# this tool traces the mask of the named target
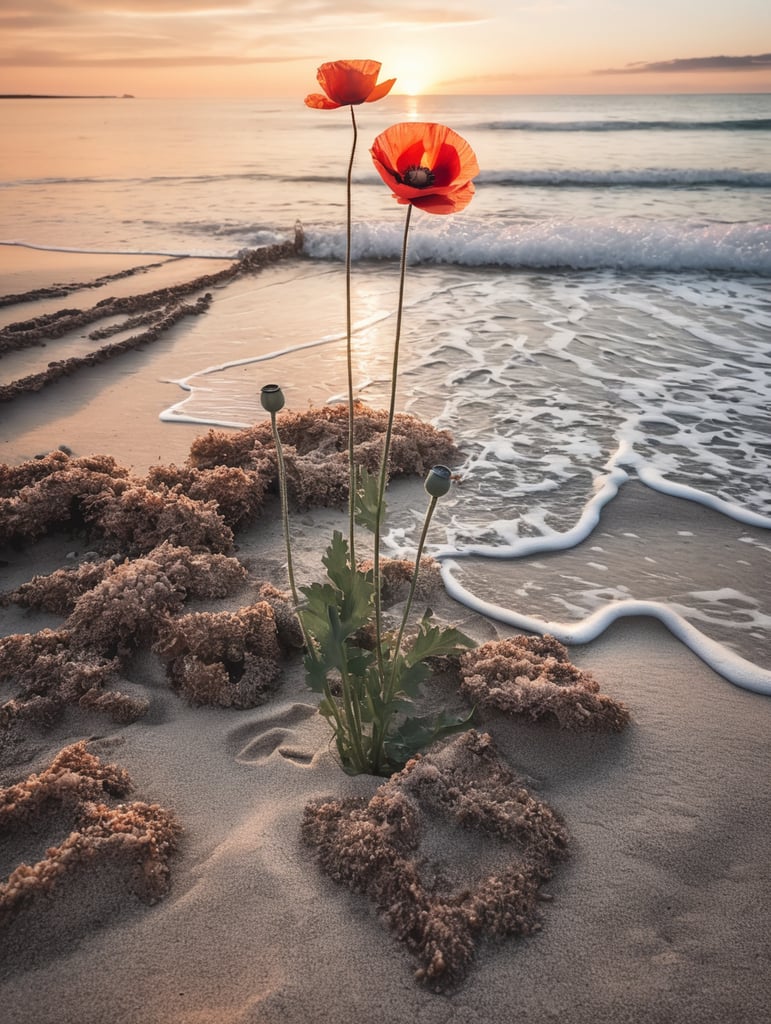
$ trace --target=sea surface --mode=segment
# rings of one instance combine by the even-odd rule
[[[357,391],[374,405],[387,402],[404,214],[372,167],[368,150],[376,134],[396,121],[441,121],[461,133],[476,151],[481,170],[473,203],[461,214],[445,217],[415,212],[411,224],[398,405],[453,431],[467,457],[456,469],[462,481],[437,512],[431,539],[449,590],[464,602],[519,628],[545,629],[569,641],[589,640],[620,614],[654,614],[724,676],[748,688],[771,693],[771,321],[771,94],[694,96],[396,97],[356,109],[358,132],[353,204],[354,309]],[[183,365],[164,418],[244,426],[262,414],[256,397],[267,372],[279,382],[288,359],[327,349],[324,400],[344,397],[344,311],[340,272],[345,252],[345,174],[352,137],[350,111],[312,111],[293,101],[28,100],[0,102],[4,147],[0,202],[0,241],[46,248],[121,253],[226,256],[292,236],[296,222],[302,222],[307,256],[298,273],[317,284],[328,276],[324,316],[313,303],[293,315],[302,323],[275,351],[269,370],[239,350],[237,375],[224,337],[207,365]],[[664,552],[646,533],[644,507],[639,530],[605,530],[609,509],[634,487],[669,500],[673,526]],[[387,540],[393,554],[414,550],[421,512],[412,523],[393,524]],[[732,527],[717,553],[710,547],[717,523]],[[292,392],[300,407],[317,397]]]

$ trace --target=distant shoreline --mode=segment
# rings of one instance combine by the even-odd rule
[[[0,100],[29,99],[128,99],[136,98],[131,94],[113,95],[79,95],[57,94],[0,94]]]

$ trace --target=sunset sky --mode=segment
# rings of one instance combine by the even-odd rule
[[[398,76],[397,92],[479,93],[771,92],[771,3],[767,0],[436,0],[212,0],[4,0],[0,9],[0,93],[133,94],[138,96],[245,97],[294,95],[313,90],[316,65],[337,58],[370,58],[383,62],[383,77]]]

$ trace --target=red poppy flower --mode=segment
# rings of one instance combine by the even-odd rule
[[[343,106],[356,105],[381,99],[390,91],[396,80],[394,77],[377,85],[377,78],[381,68],[380,62],[369,60],[343,60],[321,64],[317,73],[317,80],[326,94],[310,94],[305,99],[305,105],[318,109],[335,109]]]
[[[458,134],[445,126],[433,123],[401,123],[390,127],[375,139],[371,151],[374,163],[383,180],[393,191],[394,196],[400,204],[409,204],[434,214],[449,214],[465,208],[470,202],[475,190],[471,179],[480,172],[476,157],[470,145]]]

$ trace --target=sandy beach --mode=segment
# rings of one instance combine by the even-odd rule
[[[121,665],[120,690],[146,712],[130,722],[117,722],[96,708],[70,702],[45,724],[0,718],[0,891],[9,909],[0,919],[0,1018],[25,1024],[296,1024],[529,1022],[667,1024],[756,1024],[771,1000],[769,889],[769,697],[731,686],[652,619],[616,622],[596,641],[569,649],[570,659],[631,713],[623,732],[577,731],[479,708],[473,723],[493,768],[554,812],[569,836],[567,852],[537,891],[539,928],[531,934],[475,934],[470,962],[456,982],[438,992],[415,976],[420,965],[413,948],[387,924],[370,891],[355,891],[325,874],[301,827],[308,804],[375,796],[385,780],[342,773],[295,650],[281,658],[279,676],[254,708],[195,706],[170,686],[163,661],[149,643],[141,643]],[[108,455],[138,479],[159,465],[184,464],[193,442],[209,431],[201,424],[160,422],[159,413],[177,399],[171,385],[192,345],[201,365],[216,362],[217,332],[261,308],[256,344],[271,345],[290,322],[265,311],[296,276],[291,259],[214,289],[209,310],[177,321],[154,340],[0,404],[0,463],[13,468],[64,445],[73,459]],[[0,245],[0,294],[16,294],[133,271],[92,288],[0,307],[0,327],[74,306],[84,310],[103,298],[167,288],[228,267],[226,260],[68,255]],[[90,855],[71,845],[72,868],[51,870],[49,883],[11,905],[7,881],[25,885],[19,864],[36,865],[69,840],[78,807],[95,801],[93,782],[64,781],[77,796],[31,797],[37,784],[11,789],[46,771],[60,752],[85,740],[87,754],[98,760],[96,793],[110,809],[128,806],[149,825],[126,855]],[[516,852],[495,830],[470,827],[423,808],[417,861],[426,877],[442,877],[457,901],[505,875]],[[237,530],[230,552],[245,569],[223,597],[191,596],[177,612],[235,612],[256,602],[262,585],[287,586],[278,502],[269,495],[260,514]],[[7,594],[40,575],[95,560],[88,540],[70,532],[0,546],[0,591]],[[336,527],[345,530],[345,510],[313,507],[292,516],[297,575],[304,583],[319,577],[321,548]],[[613,509],[615,531],[642,530],[662,551],[670,536],[665,500],[632,490]],[[458,626],[480,644],[512,636],[515,631],[466,609],[439,590],[429,598],[437,620]],[[0,637],[61,629],[69,614],[10,603],[0,606]],[[40,371],[60,350],[51,342],[4,355],[2,385]],[[420,476],[393,481],[389,509],[394,520],[424,506]],[[436,775],[460,777],[474,757],[455,741],[428,761]],[[296,372],[324,380],[324,353],[297,355]],[[707,515],[700,527],[718,549],[731,529]],[[18,681],[0,678],[0,708],[21,698]],[[127,771],[134,788],[101,781],[106,764]],[[61,339],[69,355],[83,350],[83,331]],[[430,692],[436,704],[462,704],[458,692]],[[91,826],[100,829],[111,815],[99,810]],[[393,902],[408,904],[413,895],[406,889]],[[299,293],[298,308],[315,297]]]

